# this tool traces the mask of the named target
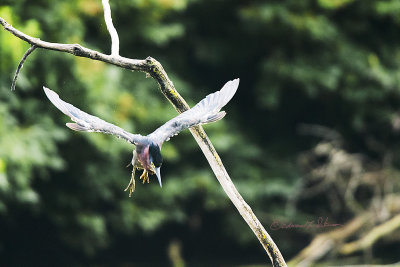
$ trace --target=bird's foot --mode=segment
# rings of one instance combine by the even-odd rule
[[[148,184],[149,182],[149,178],[148,173],[146,169],[145,168],[141,176],[140,175],[140,179],[143,179],[143,184],[147,181]]]
[[[131,179],[128,185],[124,191],[130,190],[129,191],[129,196],[130,198],[132,194],[135,190],[135,168],[134,166],[132,171],[131,178]]]

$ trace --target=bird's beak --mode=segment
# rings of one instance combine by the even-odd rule
[[[160,187],[162,187],[161,176],[160,171],[160,167],[156,168],[155,167],[155,172],[160,185]]]

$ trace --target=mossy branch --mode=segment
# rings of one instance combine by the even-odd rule
[[[64,44],[47,42],[27,35],[14,28],[0,17],[0,24],[8,31],[17,37],[27,42],[33,46],[40,48],[73,54],[73,55],[101,61],[126,69],[145,72],[156,80],[160,87],[161,91],[179,113],[186,111],[189,107],[185,100],[179,94],[160,63],[151,57],[141,60],[126,58],[114,54],[108,55],[83,47],[78,44]],[[204,130],[201,126],[190,128],[192,134],[208,161],[213,171],[222,187],[239,212],[256,236],[267,253],[274,267],[286,266],[284,259],[275,243],[262,225],[250,207],[243,199],[237,190],[227,172],[219,156]]]

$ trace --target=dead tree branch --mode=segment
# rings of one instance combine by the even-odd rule
[[[361,250],[371,247],[376,241],[385,236],[392,233],[397,229],[400,228],[400,215],[397,215],[386,222],[379,225],[374,228],[370,231],[363,237],[360,239],[343,245],[340,250],[340,253],[347,255],[355,252]]]
[[[117,52],[107,55],[101,53],[84,47],[78,44],[63,44],[46,42],[36,38],[27,35],[17,30],[7,23],[4,19],[0,18],[0,24],[8,31],[17,37],[27,42],[40,48],[69,53],[78,56],[101,61],[126,69],[140,71],[144,72],[154,78],[158,83],[163,94],[171,103],[178,112],[181,113],[189,109],[189,106],[176,90],[172,82],[160,63],[154,59],[150,57],[143,60],[132,59],[119,56]],[[262,225],[250,207],[244,200],[234,185],[225,168],[217,152],[201,126],[190,128],[192,134],[208,161],[212,169],[223,189],[235,206],[243,218],[255,234],[270,258],[273,266],[286,266],[284,259],[275,243]]]
[[[333,252],[343,255],[349,255],[359,251],[367,249],[374,245],[378,240],[386,237],[400,227],[400,215],[398,215],[400,208],[400,197],[394,193],[386,196],[383,201],[385,210],[389,213],[390,219],[376,226],[375,226],[377,214],[373,208],[359,214],[340,228],[338,228],[329,232],[319,234],[314,237],[310,244],[291,260],[288,263],[289,266],[298,266],[302,267],[309,266],[313,264],[320,259]],[[368,233],[360,238],[357,236],[364,232]],[[349,242],[347,241],[355,238],[354,237],[358,238],[355,241]]]
[[[318,234],[307,247],[302,250],[298,255],[289,262],[289,266],[298,266],[302,267],[309,266],[315,262],[319,259],[323,257],[328,253],[335,247],[357,231],[367,223],[371,219],[371,215],[367,212],[356,217],[342,227],[331,231],[326,233]]]

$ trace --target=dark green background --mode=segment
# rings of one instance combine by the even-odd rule
[[[333,229],[284,229],[272,231],[268,228],[274,220],[299,224],[329,216],[329,222],[344,224],[362,212],[370,209],[376,185],[360,186],[354,193],[358,209],[351,206],[343,195],[354,172],[343,176],[342,188],[331,184],[310,195],[307,190],[330,177],[327,173],[315,176],[316,169],[330,161],[340,171],[348,161],[336,162],[315,150],[318,145],[328,145],[361,164],[362,173],[379,172],[387,174],[383,194],[398,194],[400,159],[399,147],[400,93],[400,5],[398,1],[314,0],[290,1],[111,0],[113,20],[121,38],[120,55],[141,60],[150,55],[161,62],[177,89],[191,106],[208,94],[217,90],[227,81],[239,77],[241,81],[238,92],[225,109],[228,114],[223,120],[205,127],[235,184],[269,232],[288,261],[312,240],[313,235]],[[160,92],[155,81],[141,73],[136,73],[72,55],[38,49],[28,59],[21,72],[15,93],[10,91],[11,81],[19,61],[29,45],[0,29],[0,265],[108,265],[163,266],[173,264],[168,251],[180,248],[183,260],[190,266],[228,266],[244,264],[262,264],[270,261],[259,243],[222,190],[199,148],[187,130],[163,146],[162,189],[152,176],[149,185],[138,184],[132,199],[123,190],[129,181],[131,169],[125,167],[131,158],[132,146],[111,136],[73,132],[63,125],[69,120],[46,99],[41,87],[46,86],[58,92],[63,99],[86,111],[135,133],[148,134],[177,113]],[[1,0],[0,16],[19,30],[47,41],[63,43],[75,43],[110,54],[110,39],[104,23],[101,0]],[[321,259],[320,263],[391,263],[399,260],[400,233],[398,229],[389,240],[382,239],[369,250],[346,257],[335,253]],[[337,137],[331,138],[306,125],[307,134],[302,134],[302,124],[322,126]],[[178,267],[179,259],[173,257]]]

